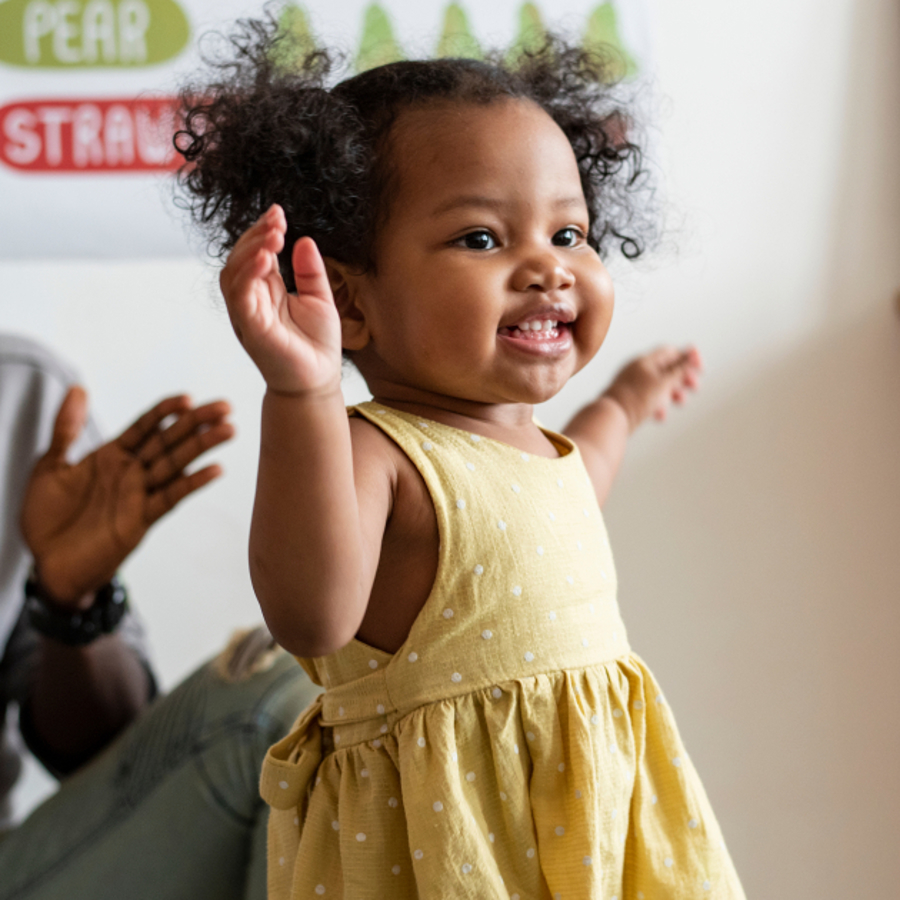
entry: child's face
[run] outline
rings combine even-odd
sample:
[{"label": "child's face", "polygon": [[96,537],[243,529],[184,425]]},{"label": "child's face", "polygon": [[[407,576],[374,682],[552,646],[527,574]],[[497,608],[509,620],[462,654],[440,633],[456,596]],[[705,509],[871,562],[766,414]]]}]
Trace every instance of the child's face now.
[{"label": "child's face", "polygon": [[598,350],[608,330],[613,307],[613,287],[604,265],[585,241],[589,220],[575,157],[565,134],[542,109],[527,101],[506,100],[483,106],[455,105],[405,113],[396,124],[390,148],[398,174],[389,217],[379,234],[376,249],[377,271],[350,279],[350,293],[364,320],[364,334],[345,327],[346,343],[374,395],[435,402],[435,395],[489,404],[542,402],[555,394]]}]

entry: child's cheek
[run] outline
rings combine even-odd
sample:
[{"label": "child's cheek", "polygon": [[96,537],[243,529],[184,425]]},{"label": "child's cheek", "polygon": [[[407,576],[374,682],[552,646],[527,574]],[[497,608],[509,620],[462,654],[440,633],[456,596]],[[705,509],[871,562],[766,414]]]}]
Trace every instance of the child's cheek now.
[{"label": "child's cheek", "polygon": [[595,320],[594,327],[594,339],[596,343],[592,353],[597,352],[605,339],[611,323],[615,302],[615,296],[613,284],[608,272],[598,260],[600,271],[595,273],[594,288],[595,296],[591,305]]},{"label": "child's cheek", "polygon": [[608,296],[602,304],[593,305],[580,316],[574,324],[573,338],[580,357],[580,365],[586,364],[599,350],[607,336],[611,322],[613,310],[612,292]]}]

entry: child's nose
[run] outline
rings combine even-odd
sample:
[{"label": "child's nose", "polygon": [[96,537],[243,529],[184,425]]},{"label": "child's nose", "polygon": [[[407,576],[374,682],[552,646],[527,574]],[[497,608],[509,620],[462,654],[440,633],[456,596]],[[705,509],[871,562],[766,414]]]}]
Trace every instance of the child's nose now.
[{"label": "child's nose", "polygon": [[546,292],[566,289],[574,285],[575,279],[572,271],[559,256],[548,249],[543,249],[529,254],[516,269],[513,279],[513,288],[518,291],[535,291]]}]

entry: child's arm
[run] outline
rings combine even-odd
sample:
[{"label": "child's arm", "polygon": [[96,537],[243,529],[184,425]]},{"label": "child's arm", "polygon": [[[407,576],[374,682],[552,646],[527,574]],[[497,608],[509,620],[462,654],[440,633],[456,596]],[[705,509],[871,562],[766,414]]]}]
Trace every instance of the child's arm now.
[{"label": "child's arm", "polygon": [[623,368],[603,394],[578,412],[563,432],[578,445],[595,488],[599,504],[604,504],[622,460],[628,438],[644,420],[651,416],[660,421],[665,420],[669,403],[683,404],[688,391],[698,387],[703,364],[699,353],[693,346],[683,350],[665,346],[636,359]]},{"label": "child's arm", "polygon": [[275,639],[292,653],[305,656],[325,655],[351,640],[364,615],[379,556],[380,543],[391,502],[390,480],[383,465],[371,452],[354,461],[348,420],[341,391],[341,325],[321,258],[312,240],[303,237],[293,248],[292,262],[298,294],[287,293],[278,269],[277,253],[283,248],[286,223],[282,209],[274,206],[238,240],[219,279],[235,332],[268,384],[262,412],[260,463],[250,536],[250,567],[252,582],[267,623]]}]

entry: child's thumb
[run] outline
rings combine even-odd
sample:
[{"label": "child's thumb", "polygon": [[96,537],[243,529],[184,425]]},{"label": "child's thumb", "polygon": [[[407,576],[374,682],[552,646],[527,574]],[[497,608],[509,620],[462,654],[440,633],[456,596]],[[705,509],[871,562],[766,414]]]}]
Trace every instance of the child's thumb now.
[{"label": "child's thumb", "polygon": [[294,245],[292,252],[292,266],[294,274],[296,294],[301,295],[310,295],[323,299],[331,299],[331,290],[323,260],[314,240],[308,237],[302,237]]},{"label": "child's thumb", "polygon": [[51,445],[45,457],[58,461],[64,461],[68,450],[80,433],[85,423],[87,415],[87,393],[81,386],[75,385],[69,389],[59,409],[55,420]]}]

